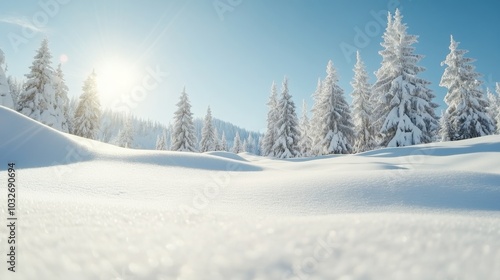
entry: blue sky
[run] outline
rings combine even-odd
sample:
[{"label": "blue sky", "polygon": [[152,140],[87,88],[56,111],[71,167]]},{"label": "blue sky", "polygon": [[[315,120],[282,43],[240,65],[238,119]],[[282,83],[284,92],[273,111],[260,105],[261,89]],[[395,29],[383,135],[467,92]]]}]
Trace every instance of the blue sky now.
[{"label": "blue sky", "polygon": [[[93,68],[100,79],[101,99],[104,106],[129,110],[139,116],[164,123],[171,122],[177,101],[184,85],[191,99],[194,116],[203,117],[209,104],[214,116],[248,129],[265,131],[267,110],[266,104],[272,82],[280,84],[284,76],[288,77],[290,91],[299,109],[304,98],[312,106],[311,96],[315,89],[318,77],[324,77],[327,62],[331,59],[337,69],[341,84],[350,102],[351,80],[353,75],[354,55],[350,51],[359,49],[374,83],[373,73],[380,66],[381,58],[378,53],[385,24],[387,10],[401,9],[410,34],[420,35],[415,53],[426,55],[420,64],[428,69],[421,76],[432,82],[431,88],[437,96],[435,101],[441,105],[437,113],[446,108],[442,100],[447,90],[438,86],[444,68],[440,66],[448,52],[450,33],[461,43],[459,47],[470,50],[468,56],[477,59],[475,65],[484,78],[485,86],[494,87],[495,82],[500,80],[500,18],[497,13],[500,4],[495,1],[454,1],[450,0],[374,1],[238,0],[121,1],[117,0],[24,0],[20,1],[2,1],[0,5],[0,47],[6,55],[9,74],[20,78],[28,72],[34,55],[44,37],[48,37],[55,67],[64,55],[67,59],[63,66],[71,96],[80,96],[82,83]],[[39,3],[50,3],[45,8]]]}]

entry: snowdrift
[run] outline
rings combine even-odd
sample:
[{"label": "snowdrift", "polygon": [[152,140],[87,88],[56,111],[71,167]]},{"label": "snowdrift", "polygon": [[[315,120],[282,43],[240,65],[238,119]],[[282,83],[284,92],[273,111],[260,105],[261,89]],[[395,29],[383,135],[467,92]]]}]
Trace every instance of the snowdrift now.
[{"label": "snowdrift", "polygon": [[[124,161],[132,163],[182,167],[198,169],[250,171],[256,171],[262,169],[240,161],[240,159],[228,157],[214,157],[202,154],[149,151],[143,151],[124,149],[111,145],[60,132],[24,116],[6,107],[0,106],[0,148],[1,158],[5,161],[13,161],[23,168],[54,166],[71,164],[96,159],[112,161]],[[5,169],[5,165],[0,168]]]},{"label": "snowdrift", "polygon": [[[200,154],[125,149],[58,132],[0,106],[0,173],[4,173],[9,160],[17,165],[18,269],[15,275],[0,266],[0,279],[355,279],[500,279],[500,136],[490,136],[462,141],[383,149],[352,155],[335,155],[313,158],[282,160],[260,157],[246,153],[238,154],[215,152]],[[6,221],[8,210],[5,202],[6,188],[0,187],[0,220]],[[7,226],[0,229],[0,260],[4,265]]]}]

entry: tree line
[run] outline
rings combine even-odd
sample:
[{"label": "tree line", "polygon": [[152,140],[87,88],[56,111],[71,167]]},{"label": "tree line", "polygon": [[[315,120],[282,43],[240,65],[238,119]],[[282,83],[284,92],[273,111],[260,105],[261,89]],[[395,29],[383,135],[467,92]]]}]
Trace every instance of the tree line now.
[{"label": "tree line", "polygon": [[[222,151],[242,152],[246,151],[267,156],[281,158],[306,157],[334,154],[356,153],[384,147],[398,147],[438,141],[453,141],[500,133],[500,84],[496,85],[496,95],[487,89],[486,97],[481,87],[480,75],[473,66],[474,59],[464,56],[468,51],[457,48],[459,44],[451,36],[450,51],[441,65],[446,66],[439,85],[448,90],[444,100],[448,108],[439,116],[434,112],[438,106],[434,101],[435,96],[427,86],[431,83],[419,76],[426,69],[418,65],[423,56],[414,53],[417,36],[408,34],[407,27],[399,10],[393,14],[388,13],[387,26],[382,38],[381,66],[375,73],[376,81],[372,86],[363,61],[358,51],[352,82],[352,105],[346,102],[344,90],[340,87],[333,61],[327,62],[325,79],[318,79],[317,88],[313,96],[314,103],[309,113],[307,105],[303,102],[301,119],[297,118],[297,109],[288,88],[288,80],[285,76],[279,93],[276,85],[273,81],[268,102],[267,127],[265,134],[256,140],[251,134],[243,140],[237,132],[232,142],[233,146],[229,147],[224,130],[221,134],[214,126],[210,107],[208,107],[200,139],[196,136],[189,98],[185,88],[181,93],[169,134],[169,140],[165,131],[157,136],[156,149],[193,152]],[[26,82],[22,83],[12,77],[6,78],[3,66],[5,59],[0,49],[0,104],[12,108],[33,119],[61,131],[96,140],[99,130],[101,111],[96,83],[96,75],[93,71],[83,83],[82,93],[74,106],[70,106],[68,91],[60,63],[56,69],[52,68],[48,40],[44,38],[26,77]],[[130,147],[133,140],[131,121],[127,121],[120,130],[117,143],[124,147]]]}]

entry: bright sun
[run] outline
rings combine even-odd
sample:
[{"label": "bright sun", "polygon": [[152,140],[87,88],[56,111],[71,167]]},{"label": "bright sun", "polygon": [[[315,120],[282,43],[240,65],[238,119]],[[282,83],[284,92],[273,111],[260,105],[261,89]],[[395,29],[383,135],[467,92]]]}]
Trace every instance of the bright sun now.
[{"label": "bright sun", "polygon": [[102,98],[107,99],[113,99],[129,92],[136,83],[137,79],[137,73],[132,64],[120,59],[108,59],[96,68],[97,81],[98,89]]}]

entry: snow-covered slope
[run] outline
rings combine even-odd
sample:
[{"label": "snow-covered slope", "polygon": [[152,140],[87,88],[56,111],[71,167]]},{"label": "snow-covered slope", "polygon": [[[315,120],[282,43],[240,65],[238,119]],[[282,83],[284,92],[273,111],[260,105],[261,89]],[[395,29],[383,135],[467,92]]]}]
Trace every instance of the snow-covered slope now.
[{"label": "snow-covered slope", "polygon": [[[17,167],[18,230],[17,235],[17,273],[6,271],[7,226],[0,226],[0,279],[498,279],[500,275],[500,136],[490,136],[463,141],[378,150],[360,154],[301,159],[279,160],[259,157],[245,153],[237,155],[219,152],[200,154],[153,151],[129,150],[57,132],[0,106],[0,177],[5,186],[7,162],[14,161]],[[7,223],[7,190],[0,186],[0,222]]]}]

